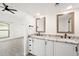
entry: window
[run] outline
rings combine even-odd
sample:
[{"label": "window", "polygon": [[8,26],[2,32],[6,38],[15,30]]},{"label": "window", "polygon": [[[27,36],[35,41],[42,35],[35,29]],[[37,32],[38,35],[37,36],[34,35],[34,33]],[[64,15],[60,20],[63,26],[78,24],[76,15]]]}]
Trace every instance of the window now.
[{"label": "window", "polygon": [[2,22],[0,22],[0,38],[5,38],[10,36],[9,31],[9,24]]}]

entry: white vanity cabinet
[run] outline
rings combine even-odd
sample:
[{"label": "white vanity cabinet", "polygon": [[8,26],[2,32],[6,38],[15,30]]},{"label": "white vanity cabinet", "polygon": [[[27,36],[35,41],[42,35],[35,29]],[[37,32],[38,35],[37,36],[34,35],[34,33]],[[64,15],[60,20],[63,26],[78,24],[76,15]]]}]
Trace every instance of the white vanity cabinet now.
[{"label": "white vanity cabinet", "polygon": [[29,38],[28,41],[28,52],[34,55],[39,56],[45,56],[45,40],[42,40],[34,38]]},{"label": "white vanity cabinet", "polygon": [[[51,40],[42,38],[43,39],[39,38],[31,38],[27,41],[29,41],[28,48],[29,46],[28,51],[28,52],[34,55],[39,56],[75,56],[79,55],[79,45],[78,44],[74,44],[73,42],[73,44],[68,42],[65,42],[61,41],[63,42],[54,40],[55,38],[52,38]],[[52,40],[52,39],[53,39],[53,40]]]},{"label": "white vanity cabinet", "polygon": [[53,41],[46,40],[38,39],[34,39],[33,44],[33,54],[39,56],[53,56],[54,54],[54,46],[53,43],[54,45]]},{"label": "white vanity cabinet", "polygon": [[54,44],[53,46],[54,42],[52,41],[47,40],[46,43],[46,56],[53,56],[54,54]]},{"label": "white vanity cabinet", "polygon": [[38,39],[34,39],[33,44],[33,54],[39,56],[45,56],[45,41],[43,40]]},{"label": "white vanity cabinet", "polygon": [[53,49],[54,49],[53,41],[46,40],[33,38],[29,38],[28,42],[29,40],[28,44],[29,42],[28,47],[28,52],[34,55],[39,56],[46,56],[44,55],[49,56],[53,56],[54,54],[52,53],[54,53]]},{"label": "white vanity cabinet", "polygon": [[77,56],[77,50],[76,52],[77,48],[77,45],[68,43],[60,42],[54,42],[54,56]]}]

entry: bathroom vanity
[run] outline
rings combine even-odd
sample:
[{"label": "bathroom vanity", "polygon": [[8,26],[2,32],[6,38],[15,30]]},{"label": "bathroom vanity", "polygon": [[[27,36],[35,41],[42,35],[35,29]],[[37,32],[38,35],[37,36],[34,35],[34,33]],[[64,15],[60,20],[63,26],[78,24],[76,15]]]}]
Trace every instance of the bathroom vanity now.
[{"label": "bathroom vanity", "polygon": [[70,38],[72,39],[67,39],[58,37],[54,37],[44,36],[38,36],[32,35],[34,36],[30,36],[28,39],[28,44],[29,42],[28,47],[28,53],[30,53],[37,56],[78,56],[79,54],[79,40],[78,39],[74,39]]},{"label": "bathroom vanity", "polygon": [[[66,14],[57,14],[57,34],[59,34],[61,35],[49,35],[51,34],[47,35],[49,34],[45,35],[46,34],[42,35],[39,33],[44,33],[45,31],[45,27],[46,29],[45,25],[46,27],[45,22],[46,18],[45,17],[41,19],[39,18],[36,19],[36,33],[39,35],[30,35],[30,37],[28,37],[28,53],[30,53],[37,56],[78,56],[79,54],[79,37],[71,36],[66,35],[69,34],[74,34],[74,12],[70,12]],[[62,35],[60,34],[66,34],[64,36],[60,36]]]}]

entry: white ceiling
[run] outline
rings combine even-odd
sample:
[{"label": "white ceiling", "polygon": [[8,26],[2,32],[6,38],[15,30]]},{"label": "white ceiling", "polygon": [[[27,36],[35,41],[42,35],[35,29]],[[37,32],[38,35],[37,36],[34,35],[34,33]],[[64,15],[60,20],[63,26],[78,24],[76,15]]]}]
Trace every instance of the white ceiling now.
[{"label": "white ceiling", "polygon": [[[58,6],[55,6],[55,3],[5,3],[8,5],[12,8],[18,9],[26,13],[29,13],[35,16],[37,12],[38,14],[38,11],[41,15],[52,14],[57,11],[64,9],[65,9],[70,5],[71,5],[76,8],[79,8],[79,4],[77,3],[71,3],[73,4],[69,3],[62,3]],[[2,5],[1,3],[0,5]]]}]

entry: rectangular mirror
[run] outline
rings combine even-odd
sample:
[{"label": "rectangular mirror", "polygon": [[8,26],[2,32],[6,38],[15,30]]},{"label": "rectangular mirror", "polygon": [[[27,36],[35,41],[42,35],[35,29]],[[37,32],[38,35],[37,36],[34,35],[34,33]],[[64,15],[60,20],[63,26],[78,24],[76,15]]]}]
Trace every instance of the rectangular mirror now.
[{"label": "rectangular mirror", "polygon": [[69,12],[71,13],[63,14],[58,14],[57,17],[57,33],[74,33],[74,12]]},{"label": "rectangular mirror", "polygon": [[45,32],[45,19],[47,18],[43,17],[41,18],[36,18],[36,32]]}]

